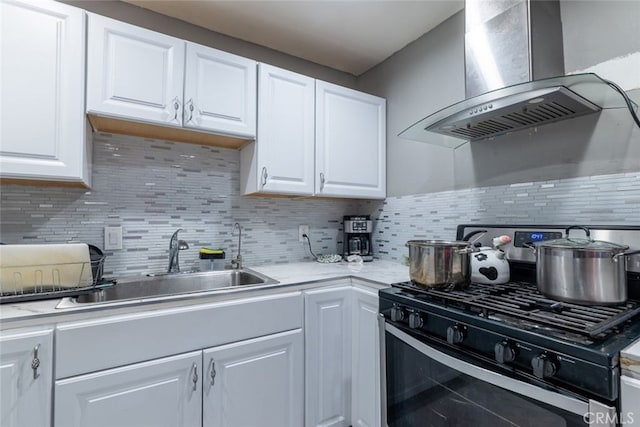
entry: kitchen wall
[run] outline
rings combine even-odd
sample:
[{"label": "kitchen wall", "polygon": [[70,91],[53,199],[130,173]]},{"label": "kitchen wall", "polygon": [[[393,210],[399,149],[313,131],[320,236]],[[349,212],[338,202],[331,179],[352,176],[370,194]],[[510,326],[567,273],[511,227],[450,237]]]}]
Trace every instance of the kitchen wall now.
[{"label": "kitchen wall", "polygon": [[[454,150],[398,138],[398,133],[423,117],[464,98],[464,18],[462,11],[359,78],[358,88],[387,98],[388,117],[387,130],[387,191],[389,196],[398,196],[535,181],[640,171],[640,132],[625,109],[611,110],[502,137],[493,141],[479,141]],[[561,1],[566,72],[571,72],[596,66],[596,71],[604,68],[600,64],[613,61],[614,74],[622,68],[617,60],[627,60],[625,69],[633,83],[629,94],[640,105],[640,2],[622,1],[570,1]]]},{"label": "kitchen wall", "polygon": [[94,137],[93,185],[91,190],[67,188],[3,185],[0,192],[0,241],[7,243],[62,243],[72,240],[103,246],[103,226],[123,226],[123,250],[108,251],[104,274],[122,276],[165,271],[168,265],[168,246],[171,235],[178,228],[184,229],[179,235],[191,248],[180,252],[181,269],[193,269],[199,266],[198,253],[200,247],[220,247],[226,250],[227,262],[237,253],[237,236],[231,236],[234,221],[242,224],[242,255],[246,266],[312,260],[307,244],[298,242],[298,224],[309,224],[313,251],[317,254],[336,253],[342,246],[341,220],[343,215],[359,213],[359,202],[348,200],[331,200],[268,198],[240,196],[239,151],[219,148],[97,133]]}]

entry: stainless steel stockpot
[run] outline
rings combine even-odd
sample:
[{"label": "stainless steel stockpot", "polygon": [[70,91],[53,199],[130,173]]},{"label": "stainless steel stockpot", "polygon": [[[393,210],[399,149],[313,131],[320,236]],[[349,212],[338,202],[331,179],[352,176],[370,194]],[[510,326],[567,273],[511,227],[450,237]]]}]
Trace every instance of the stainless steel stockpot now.
[{"label": "stainless steel stockpot", "polygon": [[[536,252],[537,262],[536,268],[537,286],[540,292],[553,299],[581,304],[601,304],[608,305],[624,303],[627,299],[627,287],[626,256],[640,252],[640,251],[627,252],[629,246],[603,241],[591,240],[589,228],[578,226],[571,226],[566,229],[564,238],[540,242],[528,245]],[[569,232],[573,229],[585,230],[586,238],[569,238]]]},{"label": "stainless steel stockpot", "polygon": [[405,244],[409,249],[410,277],[413,282],[420,286],[434,288],[446,288],[451,289],[462,288],[468,285],[470,280],[470,254],[475,249],[466,241],[422,240],[410,240]]}]

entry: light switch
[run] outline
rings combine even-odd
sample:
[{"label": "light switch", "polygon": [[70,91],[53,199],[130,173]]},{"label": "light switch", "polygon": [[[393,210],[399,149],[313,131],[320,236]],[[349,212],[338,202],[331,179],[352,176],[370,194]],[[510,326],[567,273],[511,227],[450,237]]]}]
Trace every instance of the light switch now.
[{"label": "light switch", "polygon": [[118,250],[122,249],[122,226],[105,226],[104,229],[104,250]]}]

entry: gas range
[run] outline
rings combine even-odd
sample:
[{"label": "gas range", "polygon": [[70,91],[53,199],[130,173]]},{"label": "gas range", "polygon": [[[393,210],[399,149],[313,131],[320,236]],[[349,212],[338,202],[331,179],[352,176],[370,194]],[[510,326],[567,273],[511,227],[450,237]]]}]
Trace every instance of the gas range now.
[{"label": "gas range", "polygon": [[[380,312],[386,322],[422,342],[433,344],[446,353],[496,372],[542,387],[561,391],[567,395],[608,402],[614,406],[619,396],[619,355],[621,350],[640,338],[640,299],[636,299],[640,288],[640,274],[630,270],[628,281],[631,298],[624,304],[613,306],[582,305],[552,300],[538,292],[535,282],[535,264],[530,253],[512,244],[505,249],[509,257],[512,281],[505,284],[488,284],[472,283],[464,289],[448,291],[422,287],[411,282],[397,283],[379,292]],[[517,233],[542,232],[555,236],[564,226],[488,226],[474,225],[458,227],[458,239],[475,229],[487,229],[485,246],[495,236],[507,234],[514,240]],[[599,235],[613,236],[638,247],[635,238],[640,243],[640,227],[599,227]]]}]

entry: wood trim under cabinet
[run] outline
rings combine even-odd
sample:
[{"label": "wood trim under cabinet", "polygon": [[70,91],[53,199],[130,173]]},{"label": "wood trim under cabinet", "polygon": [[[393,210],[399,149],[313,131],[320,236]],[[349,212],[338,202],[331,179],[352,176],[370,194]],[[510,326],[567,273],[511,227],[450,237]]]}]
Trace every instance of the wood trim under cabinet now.
[{"label": "wood trim under cabinet", "polygon": [[86,189],[91,188],[86,185],[80,182],[66,181],[42,180],[32,179],[8,178],[0,178],[0,185],[23,185],[28,186],[51,187],[69,187],[73,188]]},{"label": "wood trim under cabinet", "polygon": [[239,149],[250,142],[251,140],[228,136],[202,132],[180,128],[168,127],[145,123],[136,122],[91,114],[86,114],[94,131],[171,141],[201,145],[221,147],[222,148]]}]

